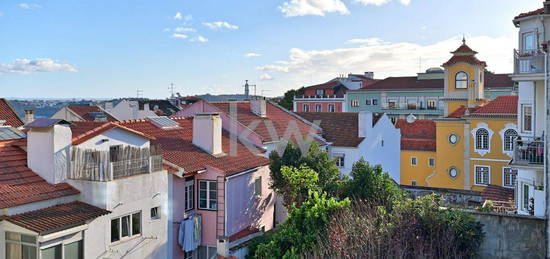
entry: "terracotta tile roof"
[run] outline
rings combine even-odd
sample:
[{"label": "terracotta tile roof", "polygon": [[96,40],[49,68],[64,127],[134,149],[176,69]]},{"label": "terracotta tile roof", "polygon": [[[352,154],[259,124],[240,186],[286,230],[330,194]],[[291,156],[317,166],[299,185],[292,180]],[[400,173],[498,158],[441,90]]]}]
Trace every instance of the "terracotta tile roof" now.
[{"label": "terracotta tile roof", "polygon": [[144,110],[145,103],[149,105],[149,110],[153,111],[156,106],[159,109],[155,112],[160,116],[170,116],[176,113],[179,109],[167,100],[138,100],[139,109]]},{"label": "terracotta tile roof", "polygon": [[3,120],[7,121],[3,125],[8,125],[16,128],[24,125],[23,121],[19,118],[17,114],[13,108],[6,99],[2,98],[0,98],[0,121]]},{"label": "terracotta tile roof", "polygon": [[163,159],[173,164],[182,168],[188,173],[193,173],[204,169],[208,167],[218,168],[227,175],[231,175],[237,173],[260,166],[269,165],[269,160],[251,152],[241,143],[237,143],[237,152],[235,156],[230,154],[230,137],[227,131],[223,131],[222,140],[222,149],[226,156],[219,157],[215,157],[203,151],[192,143],[193,135],[193,123],[192,118],[188,119],[182,118],[173,118],[171,119],[179,123],[179,127],[171,129],[162,129],[154,125],[148,120],[136,120],[119,122],[119,124],[126,127],[149,135],[155,137],[151,144],[159,146],[163,154]]},{"label": "terracotta tile roof", "polygon": [[436,123],[432,120],[417,120],[413,123],[409,123],[404,119],[398,119],[395,125],[397,128],[401,129],[401,150],[429,151],[436,151]]},{"label": "terracotta tile roof", "polygon": [[17,143],[9,141],[2,141],[0,144],[0,209],[7,208],[40,201],[78,194],[79,191],[66,183],[54,185],[47,182],[42,178],[27,167],[27,153],[19,147],[15,146]]},{"label": "terracotta tile roof", "polygon": [[358,136],[358,113],[296,113],[311,122],[319,119],[321,122],[320,126],[323,130],[323,137],[328,141],[333,143],[333,146],[344,147],[357,147],[362,142],[364,138]]},{"label": "terracotta tile roof", "polygon": [[466,108],[465,106],[461,106],[456,110],[449,114],[446,118],[461,118],[463,117],[467,110],[470,114],[473,112],[478,109],[478,107]]},{"label": "terracotta tile roof", "polygon": [[240,239],[253,234],[260,232],[260,230],[259,229],[254,227],[248,226],[240,231],[228,237],[229,242],[232,242]]},{"label": "terracotta tile roof", "polygon": [[92,105],[88,106],[84,105],[77,105],[73,106],[68,106],[66,107],[75,113],[86,121],[91,121],[91,122],[95,121],[95,118],[90,115],[90,113],[97,113],[101,112],[105,114],[108,121],[113,122],[118,120],[115,118],[107,112],[98,106],[94,106]]},{"label": "terracotta tile roof", "polygon": [[464,62],[462,63],[467,63],[472,65],[476,65],[487,66],[486,62],[482,61],[481,61],[476,57],[472,55],[460,56],[454,55],[456,56],[450,57],[452,58],[442,65],[444,67],[449,66],[454,64]]},{"label": "terracotta tile roof", "polygon": [[265,143],[266,142],[275,141],[280,139],[273,139],[272,138],[266,123],[272,123],[279,138],[283,137],[291,121],[295,122],[303,136],[304,136],[310,132],[311,126],[298,118],[292,115],[292,113],[269,102],[266,103],[266,117],[262,118],[251,112],[250,103],[251,102],[246,101],[242,102],[211,102],[210,104],[214,105],[218,109],[228,115],[230,115],[230,104],[235,103],[237,107],[237,120],[242,124],[246,126],[250,125],[253,121],[261,121],[253,131],[259,135]]},{"label": "terracotta tile roof", "polygon": [[62,204],[46,208],[6,217],[3,218],[12,223],[25,228],[42,234],[46,234],[59,231],[84,224],[88,221],[104,215],[110,214],[112,212],[78,201]]},{"label": "terracotta tile roof", "polygon": [[[518,96],[499,96],[494,100],[485,105],[471,108],[467,108],[462,106],[453,112],[448,115],[447,118],[460,118],[466,115],[471,117],[498,118],[510,118],[512,119],[517,117]],[[468,115],[467,115],[466,111],[468,111]]]},{"label": "terracotta tile roof", "polygon": [[524,13],[522,13],[518,15],[514,18],[514,20],[517,19],[531,16],[535,15],[539,15],[544,14],[544,8],[541,8],[536,10]]},{"label": "terracotta tile roof", "polygon": [[498,88],[512,88],[514,85],[514,81],[511,79],[510,74],[496,74],[485,72],[484,81],[485,79],[485,89],[491,89],[498,90]]},{"label": "terracotta tile roof", "polygon": [[513,201],[514,199],[514,189],[512,188],[506,188],[501,186],[495,185],[488,185],[481,193],[482,196],[484,200],[499,201]]},{"label": "terracotta tile roof", "polygon": [[82,143],[94,137],[112,129],[117,128],[124,130],[151,140],[155,140],[155,137],[129,128],[119,124],[111,122],[107,123],[89,122],[75,122],[71,128],[72,134],[72,144],[77,145]]},{"label": "terracotta tile roof", "polygon": [[457,54],[469,54],[471,53],[475,54],[479,53],[477,52],[472,49],[467,45],[464,43],[458,48],[454,51],[450,53]]},{"label": "terracotta tile roof", "polygon": [[304,90],[307,91],[323,90],[332,89],[334,93],[333,95],[335,95],[338,97],[343,97],[344,95],[349,89],[339,81],[338,80],[334,80],[325,83],[306,87],[305,86]]}]

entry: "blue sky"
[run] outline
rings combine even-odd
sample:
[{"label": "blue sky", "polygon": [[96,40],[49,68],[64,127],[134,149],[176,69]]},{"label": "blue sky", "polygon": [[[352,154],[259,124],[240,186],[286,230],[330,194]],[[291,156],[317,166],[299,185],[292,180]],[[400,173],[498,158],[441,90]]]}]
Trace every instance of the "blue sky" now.
[{"label": "blue sky", "polygon": [[374,71],[376,77],[413,75],[421,69],[440,65],[449,58],[449,53],[460,44],[461,35],[465,34],[470,46],[480,52],[479,57],[487,61],[490,70],[509,73],[512,69],[512,50],[516,45],[516,31],[511,20],[517,14],[542,7],[542,0],[281,0],[222,1],[218,0],[162,1],[139,0],[95,1],[68,0],[63,1],[21,1],[1,0],[0,5],[0,97],[135,97],[137,89],[142,89],[144,97],[167,98],[170,82],[182,95],[240,93],[247,78],[268,96],[279,95],[289,89],[323,82],[341,74]]}]

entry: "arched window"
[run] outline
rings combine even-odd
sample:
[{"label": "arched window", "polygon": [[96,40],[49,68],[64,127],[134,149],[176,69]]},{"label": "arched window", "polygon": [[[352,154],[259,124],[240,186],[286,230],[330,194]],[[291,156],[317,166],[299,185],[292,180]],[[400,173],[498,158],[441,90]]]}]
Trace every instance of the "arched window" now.
[{"label": "arched window", "polygon": [[476,131],[476,149],[481,150],[488,150],[489,148],[489,133],[486,129],[482,128]]},{"label": "arched window", "polygon": [[512,151],[513,149],[513,143],[516,138],[517,138],[518,134],[514,129],[509,129],[504,132],[504,137],[503,141],[504,141],[503,145],[504,147],[504,151]]},{"label": "arched window", "polygon": [[466,89],[468,84],[468,75],[464,72],[460,71],[462,72],[458,72],[455,76],[455,88],[460,89]]}]

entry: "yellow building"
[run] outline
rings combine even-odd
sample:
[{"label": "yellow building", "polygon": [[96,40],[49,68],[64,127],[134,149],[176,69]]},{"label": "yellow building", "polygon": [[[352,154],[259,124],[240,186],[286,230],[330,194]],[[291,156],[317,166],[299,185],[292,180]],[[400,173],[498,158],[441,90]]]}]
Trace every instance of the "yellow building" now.
[{"label": "yellow building", "polygon": [[[512,145],[514,138],[518,136],[516,122],[518,96],[501,96],[488,103],[484,97],[484,78],[486,63],[476,58],[476,53],[464,42],[454,53],[450,60],[445,63],[444,109],[445,113],[444,118],[436,119],[432,126],[424,120],[399,121],[396,126],[402,129],[401,176],[401,184],[445,188],[482,191],[487,185],[495,185],[513,188],[515,181],[515,171],[508,166],[513,154]],[[434,168],[419,160],[433,159]],[[430,148],[426,147],[426,143],[430,143]],[[417,127],[416,131],[409,128]],[[419,161],[414,165],[415,160]]]}]

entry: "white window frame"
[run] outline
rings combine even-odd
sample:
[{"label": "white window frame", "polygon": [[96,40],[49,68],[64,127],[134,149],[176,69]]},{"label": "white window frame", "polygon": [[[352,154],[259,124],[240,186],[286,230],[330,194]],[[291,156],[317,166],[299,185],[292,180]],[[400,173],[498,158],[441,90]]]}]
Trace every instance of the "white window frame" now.
[{"label": "white window frame", "polygon": [[315,107],[316,112],[322,112],[322,104],[316,104]]},{"label": "white window frame", "polygon": [[333,104],[328,104],[328,112],[335,112],[335,105]]},{"label": "white window frame", "polygon": [[411,162],[410,162],[412,166],[417,166],[418,164],[418,158],[414,156],[411,157]]},{"label": "white window frame", "polygon": [[[198,209],[203,210],[217,210],[218,208],[218,191],[217,185],[218,185],[217,181],[207,180],[198,180]],[[201,190],[201,185],[202,181],[206,183],[206,207],[201,207],[201,199],[200,195],[202,188]],[[210,187],[210,183],[215,183],[216,189],[216,197],[213,198],[209,196],[212,189]],[[215,202],[215,206],[213,208],[212,205],[213,200]]]},{"label": "white window frame", "polygon": [[502,153],[505,154],[511,158],[513,157],[513,152],[515,139],[512,139],[511,145],[511,149],[509,150],[506,149],[506,138],[505,133],[510,130],[514,130],[515,131],[517,136],[519,136],[519,131],[518,133],[517,125],[514,123],[507,123],[501,131],[499,131],[499,134],[501,138],[502,142]]},{"label": "white window frame", "polygon": [[[38,245],[38,236],[30,235],[12,231],[6,231],[4,232],[5,244],[5,249],[4,254],[7,258],[7,245],[9,244],[13,244],[18,245],[21,250],[21,254],[22,253],[23,245],[27,246],[34,247],[36,254],[36,258],[39,258],[39,254],[41,250],[39,246]],[[22,235],[32,237],[36,240],[35,241],[34,243],[23,242],[22,240]],[[12,240],[8,240],[7,237],[8,233],[15,234],[19,235],[19,239],[18,241]]]},{"label": "white window frame", "polygon": [[[486,165],[475,165],[474,168],[474,184],[480,186],[486,186],[490,184],[491,184],[491,167]],[[487,181],[485,182],[478,182],[478,168],[487,168]],[[483,181],[483,175],[481,178],[482,178]]]},{"label": "white window frame", "polygon": [[194,190],[195,183],[194,185],[194,180],[190,180],[185,182],[185,186],[184,195],[185,195],[184,210],[187,211],[194,209],[194,199],[195,195]]},{"label": "white window frame", "polygon": [[[533,109],[533,105],[531,104],[521,104],[521,131],[524,133],[532,133],[533,131],[533,117],[534,119],[533,113],[534,115]],[[530,112],[531,122],[529,126],[530,130],[526,130],[525,125],[525,108],[526,108],[529,107],[531,111]]]},{"label": "white window frame", "polygon": [[[487,123],[481,122],[479,123],[478,123],[476,128],[472,129],[471,132],[473,139],[474,143],[473,148],[474,148],[474,152],[478,153],[480,156],[484,156],[489,153],[491,152],[491,147],[492,137],[494,133],[489,127]],[[477,137],[477,133],[479,129],[483,129],[487,130],[488,134],[487,145],[487,149],[482,149],[484,148],[478,149],[477,146],[478,148]]]},{"label": "white window frame", "polygon": [[335,160],[336,158],[336,163],[337,167],[342,168],[346,167],[345,166],[345,154],[343,153],[337,153],[335,154],[334,155]]},{"label": "white window frame", "polygon": [[[109,234],[111,235],[112,233],[112,228],[111,230],[113,220],[118,219],[119,239],[115,241],[111,241],[112,237],[110,236],[110,238],[111,244],[123,242],[137,236],[139,236],[143,234],[143,214],[141,210],[139,211],[134,211],[134,212],[115,217],[111,218],[110,225],[110,230]],[[135,215],[136,214],[140,214],[140,233],[136,234],[133,234],[133,215]],[[122,236],[122,222],[124,217],[129,217],[128,236]]]},{"label": "white window frame", "polygon": [[352,99],[351,106],[352,107],[359,107],[359,100],[354,99],[353,101]]},{"label": "white window frame", "polygon": [[[435,158],[431,157],[429,157],[428,160],[428,166],[431,167],[435,167],[436,163],[435,162]],[[432,162],[433,160],[433,164]]]},{"label": "white window frame", "polygon": [[[455,89],[468,89],[469,78],[469,74],[467,72],[463,71],[460,71],[456,73],[454,77],[455,83]],[[460,81],[461,82],[466,82],[466,86],[464,87],[458,87],[458,84],[456,84]],[[462,73],[466,75],[466,79],[460,79],[459,81],[458,76],[459,74],[463,74]]]},{"label": "white window frame", "polygon": [[[437,108],[437,100],[435,99],[428,99],[426,102],[426,109],[431,110],[437,110],[438,106]],[[432,106],[429,104],[433,102],[433,108],[434,109],[430,109],[431,106],[432,108]]]},{"label": "white window frame", "polygon": [[[529,32],[525,32],[521,33],[521,40],[522,48],[522,52],[526,53],[527,52],[533,52],[537,49],[536,36],[536,35],[534,31],[527,31]],[[526,36],[532,36],[532,41],[531,41],[533,49],[527,49],[526,46]]]},{"label": "white window frame", "polygon": [[303,112],[309,112],[309,104],[303,104],[302,109]]},{"label": "white window frame", "polygon": [[[517,184],[517,174],[518,170],[510,167],[503,167],[502,169],[502,173],[503,177],[502,184],[503,187],[511,188],[515,188],[515,187]],[[508,179],[512,184],[511,185],[507,185],[506,183],[508,177],[509,178],[511,179]],[[508,173],[507,170],[510,170]]]}]

